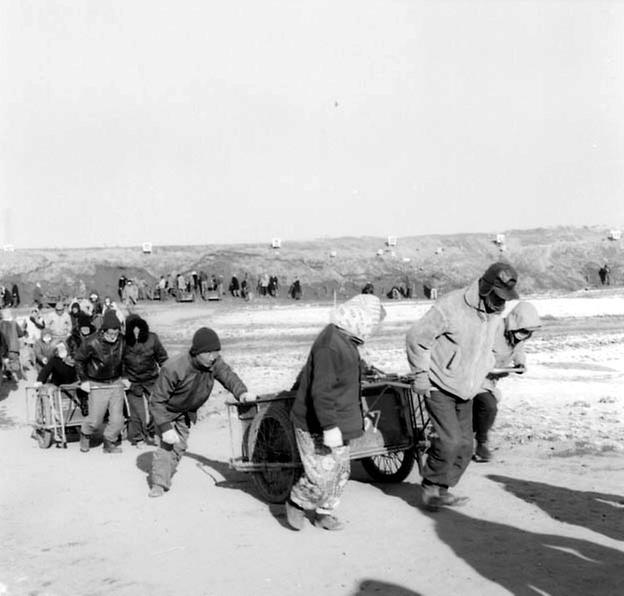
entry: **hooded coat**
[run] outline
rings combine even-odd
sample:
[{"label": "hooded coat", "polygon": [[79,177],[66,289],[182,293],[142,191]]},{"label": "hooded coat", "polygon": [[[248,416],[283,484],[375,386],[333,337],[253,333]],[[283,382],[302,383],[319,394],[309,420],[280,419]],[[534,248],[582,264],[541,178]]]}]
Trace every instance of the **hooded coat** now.
[{"label": "hooded coat", "polygon": [[358,346],[364,342],[385,317],[385,312],[377,297],[370,295],[360,295],[337,307],[330,315],[331,323],[324,328],[314,342],[306,362],[294,387],[297,391],[291,412],[291,418],[295,426],[313,434],[320,434],[325,430],[336,427],[340,428],[345,442],[363,435],[364,426],[361,408],[361,376],[363,365]]},{"label": "hooded coat", "polygon": [[[125,374],[131,383],[142,383],[154,381],[158,376],[160,368],[169,357],[157,334],[150,331],[147,322],[138,315],[130,315],[126,320],[126,347],[124,355],[124,364]],[[134,329],[139,329],[138,338],[135,338]]]},{"label": "hooded coat", "polygon": [[[500,323],[497,329],[494,345],[495,367],[500,368],[511,366],[526,366],[526,356],[524,350],[525,341],[516,342],[511,332],[522,329],[535,330],[542,326],[537,311],[533,305],[528,302],[519,302]],[[499,401],[502,396],[497,386],[498,378],[489,376],[483,382],[483,389],[491,392]]]}]

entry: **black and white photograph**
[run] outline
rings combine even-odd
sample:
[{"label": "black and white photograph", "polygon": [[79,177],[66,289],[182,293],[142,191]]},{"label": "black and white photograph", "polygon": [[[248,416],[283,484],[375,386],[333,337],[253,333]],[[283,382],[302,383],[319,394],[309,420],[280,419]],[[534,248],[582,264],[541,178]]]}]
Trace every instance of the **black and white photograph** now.
[{"label": "black and white photograph", "polygon": [[624,1],[604,0],[0,0],[0,596],[620,596],[624,590]]}]

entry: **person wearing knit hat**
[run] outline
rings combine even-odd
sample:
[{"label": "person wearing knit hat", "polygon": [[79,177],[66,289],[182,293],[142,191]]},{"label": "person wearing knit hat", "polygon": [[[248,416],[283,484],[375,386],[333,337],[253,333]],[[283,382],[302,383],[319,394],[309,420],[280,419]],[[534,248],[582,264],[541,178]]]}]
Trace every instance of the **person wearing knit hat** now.
[{"label": "person wearing knit hat", "polygon": [[90,440],[93,433],[103,422],[108,411],[108,421],[103,434],[103,448],[105,453],[121,453],[121,447],[117,444],[125,422],[123,413],[124,403],[124,389],[129,383],[122,378],[123,356],[126,342],[120,332],[121,324],[113,309],[106,311],[99,331],[81,339],[81,343],[74,356],[77,375],[80,382],[80,390],[88,393],[88,416],[81,426],[80,450],[87,453],[90,448]]},{"label": "person wearing knit hat", "polygon": [[334,308],[330,315],[330,322],[315,339],[306,362],[293,388],[297,391],[291,412],[296,441],[305,472],[293,487],[286,505],[286,514],[289,525],[297,531],[304,527],[307,510],[315,513],[314,526],[328,530],[340,530],[344,526],[334,515],[350,473],[349,441],[363,435],[364,427],[360,398],[360,376],[363,368],[359,348],[372,334],[385,317],[385,310],[376,296],[363,293]]},{"label": "person wearing knit hat", "polygon": [[255,401],[256,396],[248,391],[247,387],[221,356],[221,344],[217,332],[207,327],[202,327],[194,333],[189,350],[166,361],[162,366],[158,377],[153,387],[149,402],[150,412],[157,432],[161,438],[160,444],[152,459],[149,497],[160,497],[171,488],[171,479],[186,449],[191,425],[196,422],[198,410],[209,398],[216,380],[241,402]]},{"label": "person wearing knit hat", "polygon": [[422,473],[421,505],[430,510],[463,505],[469,498],[452,494],[449,489],[457,484],[471,461],[473,450],[472,400],[479,392],[486,377],[494,365],[494,344],[496,332],[507,301],[517,299],[517,273],[509,263],[499,262],[491,265],[480,277],[465,288],[452,291],[438,299],[432,307],[408,330],[406,338],[406,353],[414,378],[412,390],[426,405],[435,432]]}]

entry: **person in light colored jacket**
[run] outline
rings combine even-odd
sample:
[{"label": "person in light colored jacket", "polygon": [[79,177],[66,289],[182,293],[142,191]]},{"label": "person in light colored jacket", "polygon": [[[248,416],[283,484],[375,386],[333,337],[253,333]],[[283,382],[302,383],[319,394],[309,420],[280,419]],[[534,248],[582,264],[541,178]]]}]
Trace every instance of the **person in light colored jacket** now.
[{"label": "person in light colored jacket", "polygon": [[65,341],[72,331],[72,323],[70,315],[66,310],[65,305],[62,301],[56,303],[53,312],[49,313],[45,318],[45,327],[50,330],[52,337],[55,342],[61,341]]},{"label": "person in light colored jacket", "polygon": [[[495,370],[512,366],[521,374],[526,371],[526,356],[524,352],[525,343],[541,325],[540,319],[536,308],[528,302],[519,302],[500,323],[497,329],[494,346],[495,362]],[[476,444],[474,459],[483,462],[491,460],[492,456],[488,444],[488,434],[495,421],[498,409],[497,404],[501,397],[500,390],[497,385],[498,380],[508,375],[508,372],[489,372],[485,379],[481,390],[473,400],[473,429],[475,434]]]},{"label": "person in light colored jacket", "polygon": [[426,508],[435,509],[441,506],[457,506],[465,503],[467,498],[454,495],[447,489],[456,485],[470,462],[473,450],[472,399],[480,391],[486,376],[494,366],[494,338],[506,301],[519,298],[516,291],[517,273],[508,263],[499,262],[490,266],[481,277],[466,288],[453,291],[439,298],[423,317],[408,330],[406,341],[407,357],[414,376],[413,391],[424,400],[434,428],[435,434],[423,469],[422,502]]}]

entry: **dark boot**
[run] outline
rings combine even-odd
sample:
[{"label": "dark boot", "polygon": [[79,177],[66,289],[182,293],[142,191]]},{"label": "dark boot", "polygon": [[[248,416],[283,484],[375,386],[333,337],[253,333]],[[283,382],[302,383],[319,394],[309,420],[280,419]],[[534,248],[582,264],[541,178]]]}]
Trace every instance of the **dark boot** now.
[{"label": "dark boot", "polygon": [[80,436],[80,451],[85,453],[89,451],[90,449],[90,442],[91,436],[89,435],[83,434],[81,431]]},{"label": "dark boot", "polygon": [[122,448],[114,443],[115,442],[110,441],[105,438],[103,440],[103,449],[104,453],[110,453],[112,454],[116,453],[120,453],[122,452]]}]

